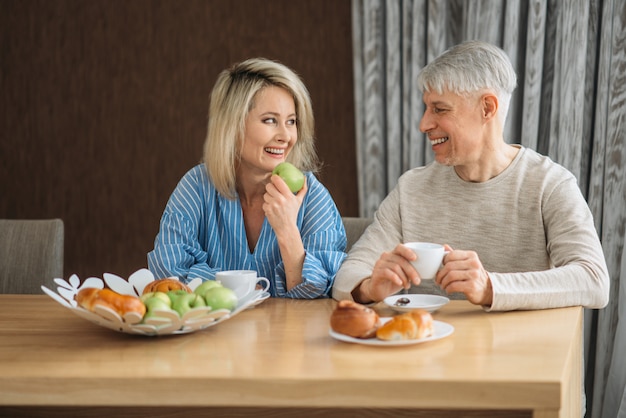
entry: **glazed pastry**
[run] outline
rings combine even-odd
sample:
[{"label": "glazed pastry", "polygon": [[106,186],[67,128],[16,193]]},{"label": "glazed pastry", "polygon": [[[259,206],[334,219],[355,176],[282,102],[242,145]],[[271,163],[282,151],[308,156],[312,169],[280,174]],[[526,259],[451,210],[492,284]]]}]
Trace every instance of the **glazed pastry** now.
[{"label": "glazed pastry", "polygon": [[77,294],[75,298],[78,305],[94,313],[97,306],[107,307],[117,313],[122,317],[131,312],[135,312],[142,317],[146,313],[146,308],[143,302],[137,296],[123,295],[115,292],[109,289],[89,288],[82,288]]},{"label": "glazed pastry", "polygon": [[369,338],[374,337],[377,329],[380,325],[380,319],[377,313],[372,309],[352,301],[346,300],[339,301],[330,318],[331,329],[336,332],[342,334],[357,338]]},{"label": "glazed pastry", "polygon": [[166,278],[164,279],[155,280],[147,284],[142,293],[143,294],[160,291],[159,292],[166,293],[173,290],[184,290],[191,294],[192,291],[187,285],[180,281],[176,278]]}]

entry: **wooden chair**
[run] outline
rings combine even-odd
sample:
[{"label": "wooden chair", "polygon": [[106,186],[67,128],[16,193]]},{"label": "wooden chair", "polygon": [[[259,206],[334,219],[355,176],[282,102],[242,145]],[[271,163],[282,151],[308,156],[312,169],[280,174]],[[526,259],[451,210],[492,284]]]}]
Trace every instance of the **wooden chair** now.
[{"label": "wooden chair", "polygon": [[355,217],[342,217],[347,237],[346,254],[352,246],[360,237],[365,230],[371,223],[373,220],[369,218]]},{"label": "wooden chair", "polygon": [[19,294],[43,294],[41,284],[55,291],[57,286],[53,283],[53,278],[63,278],[64,234],[64,222],[60,219],[24,220],[0,219],[0,293]]}]

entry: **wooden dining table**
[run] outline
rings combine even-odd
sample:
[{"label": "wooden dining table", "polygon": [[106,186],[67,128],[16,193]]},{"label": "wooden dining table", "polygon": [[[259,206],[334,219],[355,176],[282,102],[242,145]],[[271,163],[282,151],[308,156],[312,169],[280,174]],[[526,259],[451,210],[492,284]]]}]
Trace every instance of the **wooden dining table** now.
[{"label": "wooden dining table", "polygon": [[[330,299],[298,300],[272,298],[217,325],[193,333],[155,337],[132,335],[106,329],[81,318],[46,295],[0,295],[0,416],[58,417],[191,416],[322,417],[339,416],[378,417],[580,417],[582,402],[582,333],[583,311],[580,307],[530,311],[488,312],[466,301],[452,301],[432,314],[435,320],[454,326],[454,332],[445,338],[403,346],[370,346],[340,341],[330,336],[329,318],[337,302]],[[374,306],[381,316],[395,315],[384,303]]]}]

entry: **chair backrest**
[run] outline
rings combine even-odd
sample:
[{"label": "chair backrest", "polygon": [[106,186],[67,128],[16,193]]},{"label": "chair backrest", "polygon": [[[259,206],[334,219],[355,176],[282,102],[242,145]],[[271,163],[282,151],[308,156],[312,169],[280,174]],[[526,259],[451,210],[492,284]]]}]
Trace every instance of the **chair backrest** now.
[{"label": "chair backrest", "polygon": [[347,241],[346,252],[348,252],[352,246],[360,237],[367,227],[371,224],[373,220],[369,218],[357,217],[342,217],[343,222],[347,237]]},{"label": "chair backrest", "polygon": [[64,222],[60,219],[26,220],[0,219],[0,293],[23,294],[42,294],[41,285],[56,290],[53,278],[63,278],[64,236]]}]

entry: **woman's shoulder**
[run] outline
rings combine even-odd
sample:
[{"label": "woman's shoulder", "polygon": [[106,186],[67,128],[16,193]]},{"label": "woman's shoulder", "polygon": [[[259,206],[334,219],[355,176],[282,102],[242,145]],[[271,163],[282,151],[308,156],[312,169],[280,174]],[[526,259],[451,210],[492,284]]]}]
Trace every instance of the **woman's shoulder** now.
[{"label": "woman's shoulder", "polygon": [[309,192],[313,192],[317,193],[322,192],[327,192],[326,188],[323,184],[317,177],[315,173],[308,171],[304,172]]},{"label": "woman's shoulder", "polygon": [[314,233],[330,228],[340,230],[343,224],[334,200],[330,193],[313,172],[305,172],[307,187],[307,192],[304,199],[302,207],[303,208],[302,215],[304,219],[303,227],[302,231],[306,231],[307,234]]},{"label": "woman's shoulder", "polygon": [[200,163],[191,168],[183,175],[183,179],[193,179],[198,182],[203,181],[208,181],[208,177],[206,168],[204,164]]},{"label": "woman's shoulder", "polygon": [[183,175],[178,184],[177,189],[180,192],[186,194],[211,195],[215,193],[216,191],[207,173],[206,167],[202,164],[198,164],[190,169]]},{"label": "woman's shoulder", "polygon": [[200,163],[188,170],[186,174],[183,177],[183,179],[188,179],[188,180],[200,185],[211,189],[215,189],[207,170],[206,166],[202,163]]},{"label": "woman's shoulder", "polygon": [[315,174],[311,172],[304,172],[307,184],[307,192],[305,197],[305,201],[310,202],[314,202],[321,203],[320,207],[334,206],[334,200],[331,194],[321,181],[317,178]]}]

